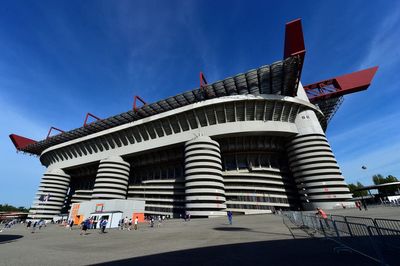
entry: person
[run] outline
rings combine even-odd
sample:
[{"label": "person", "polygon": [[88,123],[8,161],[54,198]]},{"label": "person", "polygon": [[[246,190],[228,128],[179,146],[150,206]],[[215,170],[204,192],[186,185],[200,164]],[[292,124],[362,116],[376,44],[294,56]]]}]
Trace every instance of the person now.
[{"label": "person", "polygon": [[105,219],[102,221],[101,228],[101,233],[105,233],[105,230],[108,222],[107,219]]},{"label": "person", "polygon": [[69,223],[69,230],[72,230],[73,224],[74,226],[74,221],[71,219]]},{"label": "person", "polygon": [[229,224],[232,225],[232,217],[233,215],[231,211],[228,211],[227,213]]},{"label": "person", "polygon": [[362,203],[365,211],[367,211],[368,210],[367,205],[365,200],[363,200]]},{"label": "person", "polygon": [[31,233],[34,233],[37,225],[37,221],[34,221],[33,226],[32,224],[32,229]]},{"label": "person", "polygon": [[[119,221],[119,229],[122,230],[123,230],[124,222],[124,218],[120,218],[122,219]],[[100,227],[101,229],[101,224]]]},{"label": "person", "polygon": [[159,214],[158,219],[157,227],[161,227],[162,223],[161,217]]},{"label": "person", "polygon": [[126,216],[123,221],[124,225],[124,229],[128,229],[129,220],[127,216]]},{"label": "person", "polygon": [[39,220],[38,226],[40,227],[38,227],[40,231],[41,229],[44,225],[44,220],[40,219],[42,220]]},{"label": "person", "polygon": [[317,208],[317,212],[316,215],[317,215],[324,220],[327,227],[329,228],[328,220],[328,216],[327,215],[321,208]]},{"label": "person", "polygon": [[82,226],[81,230],[80,235],[85,234],[86,234],[86,232],[89,226],[90,226],[90,222],[89,219],[87,219],[82,222]]},{"label": "person", "polygon": [[356,201],[355,204],[357,208],[361,211],[362,210],[361,205],[359,201]]},{"label": "person", "polygon": [[103,221],[103,218],[100,218],[98,223],[100,231],[101,231],[101,225]]},{"label": "person", "polygon": [[150,221],[150,226],[153,227],[154,227],[154,218],[155,217],[151,216]]},{"label": "person", "polygon": [[129,219],[129,224],[128,231],[131,231],[132,225],[132,218]]},{"label": "person", "polygon": [[134,221],[134,230],[138,230],[138,217],[137,215]]},{"label": "person", "polygon": [[32,223],[32,221],[30,219],[27,223],[27,228],[31,228],[30,227]]}]

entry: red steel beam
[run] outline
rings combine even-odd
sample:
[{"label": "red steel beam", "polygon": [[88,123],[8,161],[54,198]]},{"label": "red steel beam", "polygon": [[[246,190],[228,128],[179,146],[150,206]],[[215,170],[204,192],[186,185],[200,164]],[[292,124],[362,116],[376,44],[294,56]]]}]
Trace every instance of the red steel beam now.
[{"label": "red steel beam", "polygon": [[370,68],[348,74],[314,83],[303,86],[311,102],[314,102],[334,97],[339,97],[343,95],[365,90],[369,87],[374,76],[379,66],[375,66]]},{"label": "red steel beam", "polygon": [[306,52],[303,33],[301,21],[301,19],[300,18],[287,23],[286,22],[285,32],[284,55],[284,59],[285,59],[291,56],[300,55],[300,56],[303,60]]},{"label": "red steel beam", "polygon": [[202,88],[206,85],[208,84],[204,74],[202,73],[204,72],[200,72],[199,76],[200,82],[200,88]]},{"label": "red steel beam", "polygon": [[300,18],[287,23],[286,22],[285,31],[284,54],[284,59],[291,57],[298,56],[299,58],[299,69],[297,74],[296,81],[295,89],[293,93],[293,97],[297,95],[297,90],[299,82],[301,77],[303,64],[304,64],[304,60],[306,51],[305,46],[303,32],[302,27],[301,20]]},{"label": "red steel beam", "polygon": [[60,129],[53,127],[52,126],[49,130],[48,134],[47,135],[46,139],[50,137],[50,133],[54,130],[56,130],[60,132],[60,133],[64,133],[64,131]]},{"label": "red steel beam", "polygon": [[10,138],[17,150],[21,150],[30,145],[31,144],[36,143],[37,141],[24,137],[14,134],[10,134],[9,136]]},{"label": "red steel beam", "polygon": [[100,118],[90,113],[87,113],[85,118],[83,126],[85,127],[87,124],[87,123],[89,116],[97,120],[101,120]]},{"label": "red steel beam", "polygon": [[133,107],[133,111],[134,111],[136,112],[138,108],[137,107],[137,100],[140,100],[138,101],[143,102],[141,103],[145,105],[147,104],[143,99],[136,95],[134,97]]}]

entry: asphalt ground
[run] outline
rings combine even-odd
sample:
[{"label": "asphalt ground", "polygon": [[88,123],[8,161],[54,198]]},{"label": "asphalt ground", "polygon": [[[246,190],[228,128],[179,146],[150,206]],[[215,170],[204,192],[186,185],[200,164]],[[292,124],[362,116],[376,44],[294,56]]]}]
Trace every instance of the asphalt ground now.
[{"label": "asphalt ground", "polygon": [[337,244],[331,241],[320,238],[311,237],[301,230],[279,216],[269,215],[253,215],[249,216],[233,216],[234,225],[229,225],[225,217],[210,219],[192,219],[189,223],[181,220],[170,220],[165,222],[159,227],[152,228],[145,224],[141,224],[138,231],[124,231],[113,229],[102,234],[97,230],[89,230],[86,235],[81,235],[78,227],[71,231],[58,225],[50,225],[33,233],[23,225],[18,225],[10,229],[3,230],[0,234],[0,265],[89,265],[102,263],[106,265],[152,265],[156,264],[163,265],[375,265],[373,261],[357,254],[345,251],[340,251]]}]

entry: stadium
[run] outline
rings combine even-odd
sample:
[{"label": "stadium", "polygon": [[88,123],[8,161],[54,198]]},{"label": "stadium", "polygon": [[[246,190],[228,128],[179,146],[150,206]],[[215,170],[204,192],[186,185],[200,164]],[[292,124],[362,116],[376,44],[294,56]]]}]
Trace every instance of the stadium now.
[{"label": "stadium", "polygon": [[[208,217],[226,215],[227,211],[244,214],[268,213],[277,209],[299,209],[310,210],[319,207],[329,209],[348,204],[352,197],[325,134],[329,122],[342,103],[344,95],[368,89],[378,67],[367,69],[302,86],[300,79],[306,52],[300,19],[286,24],[283,59],[213,83],[207,83],[205,76],[200,72],[200,87],[153,103],[147,103],[136,95],[132,110],[102,120],[88,112],[83,127],[65,132],[52,127],[46,139],[37,141],[14,134],[9,135],[18,151],[38,156],[46,169],[29,214],[31,218],[51,219],[55,216],[67,212],[73,203],[95,200],[145,200],[145,214],[179,216],[188,212],[193,217]],[[59,134],[50,136],[52,130],[59,130]],[[88,123],[89,117],[93,118],[94,122]]]}]

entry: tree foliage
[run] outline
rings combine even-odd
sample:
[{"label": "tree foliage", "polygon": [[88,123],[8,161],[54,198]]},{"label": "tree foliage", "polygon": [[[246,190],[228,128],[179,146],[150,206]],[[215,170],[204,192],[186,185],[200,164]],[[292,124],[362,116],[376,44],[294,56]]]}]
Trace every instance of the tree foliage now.
[{"label": "tree foliage", "polygon": [[[374,184],[377,185],[395,182],[398,182],[398,180],[395,176],[389,175],[386,178],[384,177],[380,174],[375,174],[377,175],[373,175],[372,179]],[[398,189],[396,186],[391,186],[393,187],[386,187],[378,188],[378,190],[379,194],[383,194],[388,195],[394,194]]]},{"label": "tree foliage", "polygon": [[5,204],[4,205],[0,204],[0,212],[28,212],[29,210],[30,209],[25,209],[27,208],[20,206],[22,207],[16,207],[11,205]]},{"label": "tree foliage", "polygon": [[355,191],[364,187],[364,185],[362,183],[358,182],[355,184],[350,183],[348,186],[348,187],[350,191],[353,195],[355,197],[367,196],[368,195],[368,191],[365,190],[361,191]]}]

